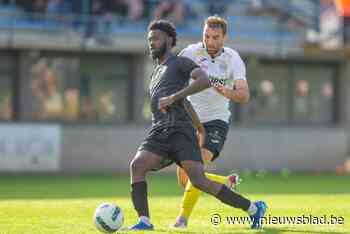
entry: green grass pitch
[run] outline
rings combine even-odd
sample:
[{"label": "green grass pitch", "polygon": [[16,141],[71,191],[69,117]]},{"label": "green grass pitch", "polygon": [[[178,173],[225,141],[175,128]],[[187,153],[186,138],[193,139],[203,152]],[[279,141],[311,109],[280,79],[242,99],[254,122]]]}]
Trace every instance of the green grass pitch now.
[{"label": "green grass pitch", "polygon": [[[245,177],[239,188],[241,193],[252,199],[263,199],[268,203],[269,209],[267,214],[271,217],[291,217],[304,216],[321,217],[325,215],[328,219],[332,215],[343,220],[343,224],[331,225],[303,224],[275,224],[265,225],[263,230],[259,231],[250,230],[247,224],[230,224],[223,222],[217,226],[211,225],[210,216],[216,213],[223,217],[238,216],[246,216],[242,211],[225,206],[215,199],[207,195],[201,197],[195,209],[189,224],[189,228],[181,231],[171,230],[167,227],[173,223],[179,209],[182,193],[176,181],[175,175],[154,173],[148,179],[150,208],[152,221],[155,226],[155,231],[147,233],[185,233],[189,234],[200,233],[271,233],[275,234],[294,233],[307,233],[316,234],[333,233],[337,234],[350,233],[350,176],[338,176],[330,174],[315,175],[297,174],[284,177],[278,175],[254,176]],[[0,234],[59,234],[64,233],[75,234],[84,233],[88,234],[99,233],[92,222],[92,217],[95,207],[102,202],[115,202],[121,207],[125,215],[125,226],[135,224],[136,218],[130,199],[129,177],[119,175],[49,176],[21,175],[0,175]]]}]

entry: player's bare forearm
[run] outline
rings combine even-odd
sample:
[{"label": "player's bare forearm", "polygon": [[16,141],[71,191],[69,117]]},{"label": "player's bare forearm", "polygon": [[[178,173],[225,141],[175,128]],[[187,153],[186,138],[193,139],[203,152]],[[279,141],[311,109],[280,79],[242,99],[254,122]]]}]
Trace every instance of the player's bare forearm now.
[{"label": "player's bare forearm", "polygon": [[204,128],[201,122],[200,121],[200,120],[191,103],[186,99],[184,100],[184,104],[186,111],[190,114],[194,127],[198,130],[203,130]]},{"label": "player's bare forearm", "polygon": [[227,88],[224,86],[218,86],[214,88],[221,94],[227,98],[233,101],[240,103],[246,103],[248,102],[250,98],[249,89],[247,82],[244,80],[240,80],[236,81],[233,89]]},{"label": "player's bare forearm", "polygon": [[199,92],[210,87],[210,81],[206,73],[200,69],[198,68],[196,69],[194,69],[191,74],[191,78],[194,80],[190,85],[181,90],[177,92],[172,95],[174,100],[175,101],[186,98],[186,97]]},{"label": "player's bare forearm", "polygon": [[226,96],[231,100],[240,103],[247,103],[249,100],[250,99],[249,90],[243,89],[233,89],[235,90],[229,89]]}]

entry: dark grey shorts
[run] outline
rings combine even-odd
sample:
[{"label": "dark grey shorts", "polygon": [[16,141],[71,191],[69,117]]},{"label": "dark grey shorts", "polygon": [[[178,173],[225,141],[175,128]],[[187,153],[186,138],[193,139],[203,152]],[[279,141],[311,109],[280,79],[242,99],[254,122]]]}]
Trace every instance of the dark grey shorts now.
[{"label": "dark grey shorts", "polygon": [[221,120],[215,120],[204,123],[203,125],[206,131],[206,136],[204,146],[202,147],[208,150],[213,153],[213,157],[212,161],[213,161],[219,156],[221,151],[223,148],[228,132],[229,128],[229,124]]},{"label": "dark grey shorts", "polygon": [[159,170],[166,167],[170,165],[174,162],[181,167],[181,161],[188,160],[197,161],[202,162],[201,154],[195,130],[191,127],[167,127],[169,128],[155,129],[151,129],[148,135],[145,139],[141,144],[138,151],[145,150],[156,154],[164,158],[163,159],[160,166],[153,170]]}]

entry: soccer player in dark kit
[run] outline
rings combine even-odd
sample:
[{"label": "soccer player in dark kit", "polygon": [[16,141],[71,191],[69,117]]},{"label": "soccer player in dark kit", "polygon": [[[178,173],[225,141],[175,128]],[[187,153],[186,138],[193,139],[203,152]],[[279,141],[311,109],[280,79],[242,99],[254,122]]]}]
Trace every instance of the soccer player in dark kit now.
[{"label": "soccer player in dark kit", "polygon": [[[265,214],[266,207],[257,207],[255,203],[232,191],[224,185],[210,180],[205,175],[195,128],[203,135],[203,128],[190,103],[186,100],[187,96],[201,91],[210,87],[210,82],[205,72],[200,69],[193,61],[185,57],[172,55],[171,49],[176,45],[176,30],[171,22],[164,20],[152,21],[148,28],[148,44],[151,57],[157,64],[152,74],[150,88],[152,119],[152,127],[148,135],[142,143],[130,164],[131,184],[131,198],[139,219],[138,223],[129,229],[134,230],[153,230],[153,225],[151,224],[148,204],[146,176],[149,171],[162,169],[174,162],[185,171],[193,185],[200,190],[214,196],[224,203],[232,207],[239,208],[247,212],[256,226],[260,227],[260,220]],[[195,81],[188,85],[191,78]]]}]

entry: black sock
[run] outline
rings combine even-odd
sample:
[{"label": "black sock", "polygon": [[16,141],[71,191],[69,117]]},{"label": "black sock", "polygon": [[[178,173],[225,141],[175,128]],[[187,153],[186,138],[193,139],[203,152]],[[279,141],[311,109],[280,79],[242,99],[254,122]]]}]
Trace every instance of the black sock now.
[{"label": "black sock", "polygon": [[222,186],[221,190],[219,192],[216,196],[220,201],[224,203],[233,207],[243,209],[241,210],[247,211],[251,203],[249,200],[238,194],[232,191],[225,186]]},{"label": "black sock", "polygon": [[142,216],[150,217],[149,216],[149,212],[147,194],[147,183],[144,181],[140,181],[142,182],[137,182],[132,184],[131,187],[132,187],[131,196],[134,207],[137,212],[139,217]]}]

